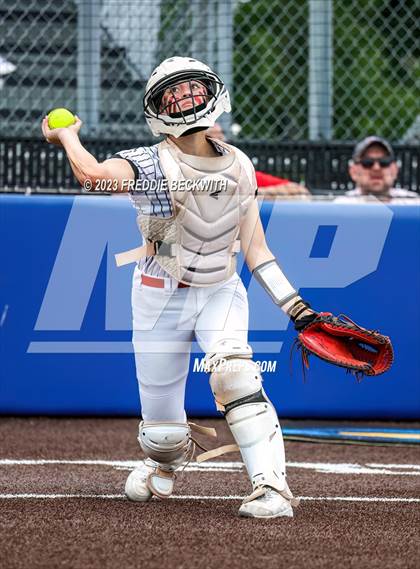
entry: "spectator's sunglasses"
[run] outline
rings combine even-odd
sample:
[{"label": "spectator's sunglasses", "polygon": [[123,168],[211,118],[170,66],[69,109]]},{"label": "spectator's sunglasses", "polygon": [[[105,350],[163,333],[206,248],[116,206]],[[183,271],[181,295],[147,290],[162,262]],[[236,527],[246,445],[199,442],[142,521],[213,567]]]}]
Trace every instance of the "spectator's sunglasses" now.
[{"label": "spectator's sunglasses", "polygon": [[385,168],[390,166],[394,161],[394,158],[390,157],[385,157],[381,158],[365,158],[358,161],[356,163],[361,165],[363,168],[370,169],[374,166],[375,163],[378,163],[381,168]]}]

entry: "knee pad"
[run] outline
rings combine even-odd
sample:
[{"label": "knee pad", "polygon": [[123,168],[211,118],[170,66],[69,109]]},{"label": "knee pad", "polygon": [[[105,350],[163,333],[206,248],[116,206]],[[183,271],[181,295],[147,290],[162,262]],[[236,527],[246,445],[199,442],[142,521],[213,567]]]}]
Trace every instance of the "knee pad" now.
[{"label": "knee pad", "polygon": [[141,421],[139,428],[139,433],[138,440],[142,449],[146,456],[160,465],[163,470],[170,471],[176,470],[188,457],[191,446],[191,432],[188,423],[174,423],[152,422]]},{"label": "knee pad", "polygon": [[257,364],[251,360],[247,360],[232,358],[223,363],[218,366],[217,370],[213,371],[210,378],[210,385],[219,410],[227,414],[233,406],[237,406],[252,401],[265,401],[262,392],[262,378]]},{"label": "knee pad", "polygon": [[219,366],[223,362],[233,358],[246,359],[251,359],[253,354],[250,346],[233,339],[226,339],[219,341],[213,345],[211,350],[206,354],[204,362],[206,371],[211,372]]},{"label": "knee pad", "polygon": [[252,349],[247,345],[242,345],[231,340],[226,340],[215,345],[215,349],[206,356],[206,362],[207,368],[211,373],[210,380],[210,384],[218,409],[227,414],[230,404],[239,400],[246,399],[250,396],[261,392],[262,384],[262,380],[258,365],[252,361]]}]

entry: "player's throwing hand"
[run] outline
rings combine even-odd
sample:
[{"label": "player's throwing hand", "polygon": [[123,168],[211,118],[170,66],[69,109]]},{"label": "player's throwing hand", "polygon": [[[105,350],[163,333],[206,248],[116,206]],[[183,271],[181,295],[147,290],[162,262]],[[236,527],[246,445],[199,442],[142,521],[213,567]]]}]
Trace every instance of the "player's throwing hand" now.
[{"label": "player's throwing hand", "polygon": [[48,116],[43,117],[41,128],[42,128],[42,132],[47,142],[58,146],[62,146],[62,137],[75,134],[77,135],[83,123],[77,115],[75,117],[76,121],[73,125],[63,128],[57,128],[51,129],[48,124]]}]

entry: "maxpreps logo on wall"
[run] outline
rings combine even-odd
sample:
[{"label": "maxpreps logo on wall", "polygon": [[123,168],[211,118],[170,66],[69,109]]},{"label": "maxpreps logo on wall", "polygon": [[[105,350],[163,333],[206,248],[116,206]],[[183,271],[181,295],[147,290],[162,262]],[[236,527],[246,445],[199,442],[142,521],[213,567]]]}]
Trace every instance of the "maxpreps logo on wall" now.
[{"label": "maxpreps logo on wall", "polygon": [[[33,337],[28,347],[29,353],[131,353],[132,349],[130,332],[132,328],[131,305],[131,287],[134,264],[120,268],[116,267],[114,254],[139,246],[140,240],[135,217],[136,213],[129,200],[123,197],[98,197],[83,196],[75,198],[67,221],[34,329]],[[264,205],[263,218],[268,246],[279,261],[285,273],[296,288],[344,288],[375,271],[378,265],[393,215],[392,210],[380,202],[369,204],[353,204],[276,202]],[[251,279],[248,289],[250,309],[250,331],[273,331],[286,330],[289,320],[274,304],[256,281]],[[91,298],[98,289],[104,297],[92,320],[87,337],[85,317],[92,305]],[[251,341],[256,353],[278,353],[283,342]],[[242,273],[242,255],[238,260],[238,272]],[[106,257],[106,271],[98,272]],[[48,342],[40,338],[48,331]]]},{"label": "maxpreps logo on wall", "polygon": [[[194,358],[192,371],[196,373],[219,371],[221,369],[234,372],[241,370],[241,366],[236,363],[229,366],[229,361],[233,360],[225,360],[225,359],[221,361],[222,365],[218,364],[213,368],[207,369],[206,364],[205,357],[199,358]],[[275,373],[277,368],[277,360],[255,360],[255,364],[258,366],[260,373]]]}]

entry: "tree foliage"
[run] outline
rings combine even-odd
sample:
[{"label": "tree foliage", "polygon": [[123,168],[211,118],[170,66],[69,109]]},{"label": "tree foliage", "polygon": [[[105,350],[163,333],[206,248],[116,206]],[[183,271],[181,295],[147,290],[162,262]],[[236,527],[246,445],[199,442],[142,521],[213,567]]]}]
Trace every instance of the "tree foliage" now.
[{"label": "tree foliage", "polygon": [[[373,132],[394,140],[400,139],[415,120],[419,110],[420,49],[418,41],[418,23],[420,19],[420,8],[417,0],[353,0],[346,2],[335,0],[333,6],[333,130],[335,139],[358,139]],[[234,120],[242,126],[241,138],[280,139],[308,138],[308,32],[309,5],[307,0],[254,0],[236,3],[234,23],[234,83],[233,98]]]}]

